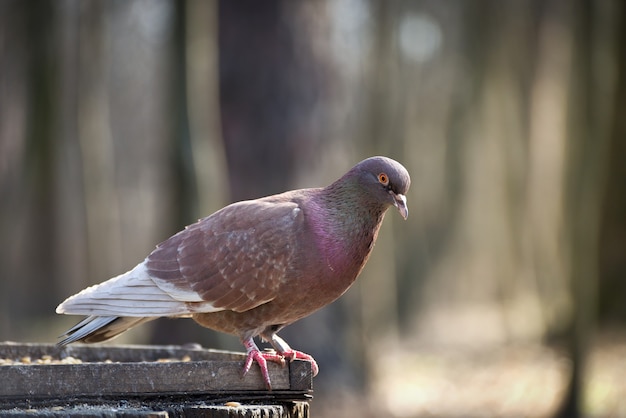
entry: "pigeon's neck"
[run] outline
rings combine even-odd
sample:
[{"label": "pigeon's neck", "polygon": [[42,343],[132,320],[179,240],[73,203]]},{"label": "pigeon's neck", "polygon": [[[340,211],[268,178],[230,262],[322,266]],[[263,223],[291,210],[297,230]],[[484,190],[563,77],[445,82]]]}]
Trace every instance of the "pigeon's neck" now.
[{"label": "pigeon's neck", "polygon": [[357,193],[351,188],[357,186],[349,184],[334,184],[322,190],[313,202],[314,209],[312,215],[313,227],[318,240],[319,247],[331,270],[342,276],[346,275],[354,279],[358,274],[365,263],[372,249],[385,213],[386,209],[367,200],[368,196]]}]

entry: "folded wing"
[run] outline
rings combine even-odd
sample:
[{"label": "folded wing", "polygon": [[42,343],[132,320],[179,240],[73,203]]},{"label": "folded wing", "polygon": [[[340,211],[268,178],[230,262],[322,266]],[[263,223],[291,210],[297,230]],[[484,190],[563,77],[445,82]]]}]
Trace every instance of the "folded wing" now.
[{"label": "folded wing", "polygon": [[140,264],[128,272],[100,284],[88,288],[64,301],[57,309],[58,313],[104,316],[143,317],[172,316],[186,316],[196,313],[229,310],[242,312],[268,302],[275,298],[281,285],[287,278],[294,259],[296,237],[303,222],[303,216],[297,204],[288,200],[278,200],[274,198],[241,202],[230,205],[190,226],[162,243]]}]

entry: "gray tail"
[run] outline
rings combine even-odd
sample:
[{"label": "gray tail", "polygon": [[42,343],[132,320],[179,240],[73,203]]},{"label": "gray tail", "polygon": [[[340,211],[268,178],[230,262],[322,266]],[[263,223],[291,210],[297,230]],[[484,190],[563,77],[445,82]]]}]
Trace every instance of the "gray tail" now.
[{"label": "gray tail", "polygon": [[154,318],[136,317],[98,316],[88,316],[61,336],[64,337],[57,345],[62,346],[79,341],[87,343],[93,343],[106,341],[115,337],[129,329],[135,326],[153,319]]}]

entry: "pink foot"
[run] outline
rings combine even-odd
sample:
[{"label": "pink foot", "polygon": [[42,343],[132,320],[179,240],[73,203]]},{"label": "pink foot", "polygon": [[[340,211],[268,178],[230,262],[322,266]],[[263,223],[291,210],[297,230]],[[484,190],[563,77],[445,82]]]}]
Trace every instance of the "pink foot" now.
[{"label": "pink foot", "polygon": [[271,338],[270,342],[276,351],[260,351],[252,337],[241,341],[246,349],[247,355],[242,374],[244,377],[252,366],[255,361],[259,366],[267,389],[271,391],[271,384],[267,362],[270,361],[285,365],[285,358],[291,362],[297,359],[310,362],[313,376],[317,375],[319,371],[319,367],[314,359],[311,355],[290,348],[284,340],[274,334]]},{"label": "pink foot", "polygon": [[293,349],[281,338],[277,334],[273,334],[267,338],[266,338],[275,349],[278,352],[283,356],[291,361],[298,359],[309,361],[311,364],[313,376],[317,375],[319,371],[319,368],[316,362],[312,356],[302,352]]},{"label": "pink foot", "polygon": [[269,371],[267,365],[267,361],[270,361],[278,363],[284,366],[285,364],[284,356],[271,351],[260,351],[254,342],[252,338],[242,341],[247,351],[247,356],[242,373],[242,377],[245,376],[250,369],[254,361],[259,365],[267,390],[271,390],[271,383],[269,375]]},{"label": "pink foot", "polygon": [[312,373],[314,377],[319,373],[319,368],[314,358],[310,355],[293,349],[289,349],[281,353],[283,357],[291,361],[298,359],[299,360],[303,360],[307,361],[311,363]]}]

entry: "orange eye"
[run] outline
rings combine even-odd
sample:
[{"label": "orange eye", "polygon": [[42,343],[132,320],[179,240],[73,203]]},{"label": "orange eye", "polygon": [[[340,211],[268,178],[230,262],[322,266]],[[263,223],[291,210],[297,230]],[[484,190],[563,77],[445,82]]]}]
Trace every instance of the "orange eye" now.
[{"label": "orange eye", "polygon": [[381,184],[385,186],[386,186],[389,184],[389,180],[388,176],[384,173],[380,173],[378,176],[378,179]]}]

